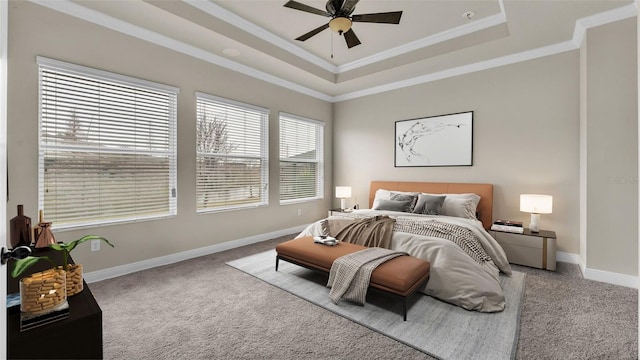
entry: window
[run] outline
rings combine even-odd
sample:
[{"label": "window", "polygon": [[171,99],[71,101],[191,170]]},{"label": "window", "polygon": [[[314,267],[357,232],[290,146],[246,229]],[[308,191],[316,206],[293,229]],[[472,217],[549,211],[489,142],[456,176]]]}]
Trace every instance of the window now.
[{"label": "window", "polygon": [[323,198],[324,181],[323,170],[323,137],[324,123],[280,112],[280,204],[284,203],[319,199]]},{"label": "window", "polygon": [[202,212],[234,209],[259,206],[268,204],[268,122],[269,110],[246,104],[201,93],[196,93],[197,103],[197,170],[196,179],[197,211]]},{"label": "window", "polygon": [[178,89],[173,87],[44,58],[38,56],[40,90],[39,103],[39,208],[44,210],[46,220],[52,222],[55,228],[70,228],[165,217],[176,215],[176,106]]}]

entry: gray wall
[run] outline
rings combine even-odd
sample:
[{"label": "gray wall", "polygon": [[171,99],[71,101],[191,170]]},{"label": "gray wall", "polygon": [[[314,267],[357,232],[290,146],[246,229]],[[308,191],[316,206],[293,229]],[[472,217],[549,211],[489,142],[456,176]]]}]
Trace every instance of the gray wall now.
[{"label": "gray wall", "polygon": [[[541,215],[541,228],[557,231],[559,251],[580,254],[580,130],[581,112],[589,133],[583,156],[588,167],[588,191],[588,226],[584,226],[589,268],[635,275],[637,270],[637,234],[637,184],[637,124],[637,89],[625,79],[635,79],[635,48],[634,19],[588,30],[588,47],[575,51],[334,104],[305,96],[27,2],[10,3],[9,44],[8,140],[10,190],[7,217],[12,218],[17,204],[24,204],[28,215],[37,218],[37,67],[34,58],[39,55],[180,87],[178,103],[178,216],[170,219],[55,233],[59,240],[71,240],[88,233],[102,234],[115,242],[117,248],[91,253],[86,245],[73,253],[89,272],[306,224],[326,215],[326,209],[337,202],[333,197],[333,184],[353,186],[354,196],[348,203],[366,206],[370,180],[489,182],[495,185],[494,218],[506,218],[528,222],[530,215],[519,212],[519,193],[541,193],[555,196],[553,214]],[[270,108],[270,207],[205,215],[195,215],[195,90]],[[277,119],[278,110],[326,121],[325,152],[326,200],[287,206],[278,206]],[[474,164],[470,167],[427,168],[394,168],[393,157],[394,121],[462,111],[474,111]],[[581,79],[588,79],[590,86],[585,88],[581,97]],[[579,69],[584,62],[583,77]]]},{"label": "gray wall", "polygon": [[586,55],[586,142],[587,146],[586,161],[587,210],[586,267],[627,274],[637,274],[638,204],[638,128],[636,46],[636,19],[629,19],[589,30],[587,34]]},{"label": "gray wall", "polygon": [[[26,2],[12,2],[9,9],[8,144],[10,189],[7,216],[11,218],[16,215],[16,204],[24,204],[27,215],[37,222],[38,187],[38,71],[35,59],[38,55],[180,87],[178,106],[178,215],[171,219],[142,222],[73,231],[55,232],[57,240],[68,241],[90,233],[103,235],[115,243],[116,247],[90,253],[88,244],[74,250],[74,258],[83,264],[87,272],[107,268],[229,241],[268,233],[306,224],[325,215],[333,197],[330,185],[332,176],[332,104],[278,87],[90,23]],[[233,211],[196,216],[195,187],[195,142],[196,138],[195,91],[200,91],[264,107],[270,108],[270,206],[247,210]],[[325,122],[325,176],[327,180],[324,200],[284,206],[278,205],[278,114],[279,110]],[[302,210],[299,217],[296,209]]]},{"label": "gray wall", "polygon": [[[580,50],[543,58],[342,102],[335,105],[334,126],[334,182],[352,186],[354,190],[353,202],[366,206],[368,199],[368,185],[371,180],[485,182],[495,184],[493,219],[504,218],[529,222],[529,214],[519,212],[519,193],[548,194],[554,196],[553,213],[541,215],[541,228],[557,231],[559,251],[574,254],[580,254],[580,120],[581,98]],[[637,215],[637,100],[635,19],[631,19],[589,30],[585,73],[589,85],[585,90],[583,109],[587,114],[588,134],[584,155],[588,160],[588,216],[587,231],[588,259],[580,259],[588,268],[637,276]],[[473,167],[394,168],[394,121],[452,113],[474,110]]]},{"label": "gray wall", "polygon": [[[554,196],[553,213],[541,215],[541,228],[557,231],[559,251],[578,253],[578,179],[579,163],[578,132],[579,88],[578,51],[552,56],[412,87],[339,103],[335,106],[334,163],[335,182],[353,185],[358,202],[366,205],[370,180],[395,180],[463,182],[483,182],[495,184],[493,219],[504,218],[529,222],[530,214],[519,212],[519,195],[523,193],[547,194]],[[451,113],[474,110],[473,167],[440,167],[394,168],[394,121]]]}]

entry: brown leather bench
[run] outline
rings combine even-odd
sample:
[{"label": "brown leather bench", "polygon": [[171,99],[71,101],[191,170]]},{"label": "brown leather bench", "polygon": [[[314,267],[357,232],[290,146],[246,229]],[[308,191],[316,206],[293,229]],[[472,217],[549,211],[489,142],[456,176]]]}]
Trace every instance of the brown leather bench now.
[{"label": "brown leather bench", "polygon": [[[426,282],[429,276],[430,263],[426,261],[410,256],[399,256],[380,265],[372,272],[369,287],[400,297],[403,301],[403,315],[406,322],[408,301],[418,288]],[[274,270],[278,271],[279,260],[284,260],[291,263],[311,269],[329,273],[333,263],[336,258],[367,248],[363,246],[349,243],[340,242],[335,246],[330,246],[314,243],[312,237],[302,237],[281,243],[276,246],[276,266]]]}]

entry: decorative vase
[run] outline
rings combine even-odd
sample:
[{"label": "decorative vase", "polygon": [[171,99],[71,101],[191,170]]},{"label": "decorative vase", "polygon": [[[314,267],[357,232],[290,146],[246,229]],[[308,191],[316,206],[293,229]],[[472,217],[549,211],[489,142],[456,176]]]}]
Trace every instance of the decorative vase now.
[{"label": "decorative vase", "polygon": [[51,230],[51,222],[40,222],[37,227],[34,228],[35,248],[39,249],[44,248],[48,248],[50,244],[55,244],[56,242],[55,238]]},{"label": "decorative vase", "polygon": [[81,264],[70,264],[69,268],[66,272],[66,292],[68,297],[72,296],[79,293],[83,290],[83,268]]},{"label": "decorative vase", "polygon": [[18,205],[17,208],[18,215],[10,220],[10,243],[13,249],[19,246],[27,246],[31,245],[32,240],[31,233],[31,219],[24,215],[23,205]]},{"label": "decorative vase", "polygon": [[21,303],[20,308],[22,312],[34,315],[45,314],[49,312],[55,311],[58,306],[62,306],[67,300],[66,285],[66,275],[64,271],[59,269],[51,269],[35,273],[20,280],[20,291]]}]

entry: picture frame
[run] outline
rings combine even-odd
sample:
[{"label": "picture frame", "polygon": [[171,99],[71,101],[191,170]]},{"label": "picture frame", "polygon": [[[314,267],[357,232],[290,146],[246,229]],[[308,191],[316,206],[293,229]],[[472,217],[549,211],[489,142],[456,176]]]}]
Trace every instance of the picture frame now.
[{"label": "picture frame", "polygon": [[463,112],[404,120],[395,121],[395,132],[394,149],[395,167],[433,167],[456,166],[473,166],[473,111]]}]

